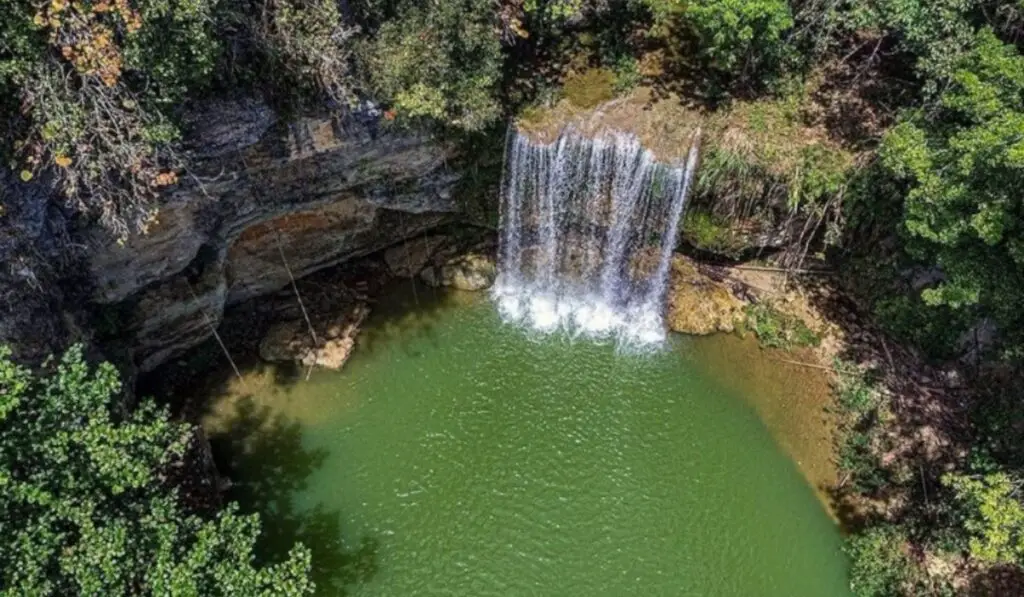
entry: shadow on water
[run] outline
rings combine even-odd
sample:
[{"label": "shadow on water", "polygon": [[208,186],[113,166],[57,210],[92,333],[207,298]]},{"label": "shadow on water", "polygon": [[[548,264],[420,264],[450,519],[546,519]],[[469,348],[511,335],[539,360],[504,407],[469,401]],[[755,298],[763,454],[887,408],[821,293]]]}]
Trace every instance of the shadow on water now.
[{"label": "shadow on water", "polygon": [[312,576],[320,596],[344,596],[352,584],[369,580],[376,573],[378,543],[373,537],[364,536],[354,548],[343,543],[340,513],[319,504],[309,508],[299,508],[293,498],[305,488],[310,476],[322,467],[327,457],[326,450],[303,447],[301,424],[271,413],[268,407],[257,405],[250,396],[235,401],[234,409],[221,430],[209,436],[217,468],[232,481],[226,497],[241,504],[243,512],[254,512],[260,514],[262,530],[256,552],[258,563],[266,564],[282,561],[297,542],[306,545],[312,551]]},{"label": "shadow on water", "polygon": [[[310,371],[296,363],[268,363],[259,357],[259,343],[274,323],[285,321],[302,321],[303,315],[293,289],[287,288],[274,295],[255,299],[230,307],[217,329],[226,346],[226,351],[211,337],[184,355],[139,379],[137,386],[139,395],[151,395],[171,406],[172,411],[191,421],[200,421],[207,415],[215,402],[236,388],[246,391],[253,378],[272,378],[274,389],[284,393],[290,392],[308,379]],[[343,312],[357,302],[365,300],[372,310],[357,337],[357,353],[371,354],[384,349],[401,351],[407,356],[416,357],[441,343],[436,329],[445,312],[454,304],[469,304],[487,299],[482,293],[471,293],[435,288],[407,278],[389,278],[371,259],[315,273],[297,281],[302,302],[314,323]],[[351,289],[359,287],[361,281],[368,287],[368,299],[357,299]],[[239,381],[232,368],[232,361],[239,370],[244,381]]]},{"label": "shadow on water", "polygon": [[[886,389],[895,422],[889,424],[887,440],[887,464],[877,463],[875,474],[881,475],[876,488],[866,491],[871,502],[896,505],[885,515],[889,521],[913,515],[906,507],[926,503],[923,513],[925,524],[937,524],[944,515],[935,497],[943,494],[942,474],[956,467],[961,454],[967,454],[970,434],[965,403],[942,382],[943,374],[912,348],[892,339],[876,324],[868,311],[847,293],[833,291],[830,285],[820,280],[809,278],[800,283],[816,309],[841,330],[844,341],[839,358],[862,367],[875,384]],[[831,489],[833,505],[847,531],[854,532],[883,519],[852,485]],[[894,481],[901,475],[914,481],[902,484]]]},{"label": "shadow on water", "polygon": [[[186,419],[197,423],[214,414],[217,424],[208,434],[217,472],[231,482],[222,499],[238,503],[243,513],[258,513],[262,521],[256,556],[260,563],[282,562],[296,543],[303,543],[312,552],[312,576],[319,595],[343,597],[352,585],[370,580],[378,570],[378,540],[367,535],[351,544],[344,542],[341,512],[319,504],[300,507],[294,499],[305,490],[311,476],[324,466],[328,451],[303,445],[303,423],[262,403],[261,399],[287,400],[290,393],[300,391],[310,372],[297,363],[267,363],[259,358],[259,342],[274,322],[302,317],[291,289],[277,295],[244,303],[230,309],[218,329],[225,343],[227,355],[213,338],[138,381],[138,394],[157,397]],[[436,289],[405,279],[391,279],[370,290],[372,312],[359,335],[357,354],[381,350],[400,351],[415,358],[441,343],[437,329],[445,311],[455,304],[486,300],[482,296]],[[345,308],[353,299],[345,291],[355,285],[349,272],[327,271],[299,280],[299,291],[313,318]],[[242,380],[237,379],[227,354],[241,372]],[[373,272],[372,279],[381,280],[379,272]]]},{"label": "shadow on water", "polygon": [[445,312],[455,304],[468,304],[473,301],[484,300],[480,295],[429,287],[410,280],[399,280],[392,283],[384,292],[380,301],[375,305],[364,329],[358,337],[358,351],[370,354],[382,349],[397,350],[410,357],[419,357],[427,350],[440,347],[441,340],[437,332],[438,323],[442,320]]}]

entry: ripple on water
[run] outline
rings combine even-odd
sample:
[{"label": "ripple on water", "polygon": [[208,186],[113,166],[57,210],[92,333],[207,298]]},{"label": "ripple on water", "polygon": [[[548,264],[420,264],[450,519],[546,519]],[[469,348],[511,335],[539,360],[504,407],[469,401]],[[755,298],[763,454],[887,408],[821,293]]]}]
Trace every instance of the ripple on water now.
[{"label": "ripple on water", "polygon": [[[286,497],[301,512],[318,506],[337,513],[342,534],[350,548],[366,536],[374,540],[373,571],[347,587],[353,596],[434,595],[477,597],[527,595],[568,597],[596,595],[814,597],[847,595],[845,565],[837,532],[802,477],[746,402],[713,378],[729,369],[708,370],[670,351],[648,355],[618,354],[613,346],[567,341],[562,337],[528,338],[514,327],[505,326],[487,303],[436,308],[421,317],[402,320],[382,309],[344,372],[315,374],[311,382],[289,386],[286,400],[265,401],[284,418],[298,414],[303,450],[324,450],[327,458],[307,471]],[[386,340],[373,335],[387,329]]]}]

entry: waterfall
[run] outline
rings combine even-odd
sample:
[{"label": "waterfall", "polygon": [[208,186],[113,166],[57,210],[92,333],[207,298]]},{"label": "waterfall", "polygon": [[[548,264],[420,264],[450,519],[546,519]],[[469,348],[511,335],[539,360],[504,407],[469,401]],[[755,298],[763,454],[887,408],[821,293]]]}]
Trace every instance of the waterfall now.
[{"label": "waterfall", "polygon": [[592,138],[567,129],[551,144],[536,143],[513,128],[508,135],[501,195],[499,274],[493,292],[503,318],[546,332],[562,330],[574,336],[609,337],[629,346],[661,343],[665,336],[663,315],[672,255],[699,152],[695,141],[684,164],[659,164],[634,136],[609,132]]}]

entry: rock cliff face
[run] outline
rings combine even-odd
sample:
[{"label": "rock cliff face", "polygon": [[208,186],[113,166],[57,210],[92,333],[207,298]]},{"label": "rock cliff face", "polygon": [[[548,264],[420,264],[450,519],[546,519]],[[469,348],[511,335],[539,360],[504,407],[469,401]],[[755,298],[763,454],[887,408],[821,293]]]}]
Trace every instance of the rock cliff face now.
[{"label": "rock cliff face", "polygon": [[0,167],[0,345],[11,346],[16,359],[28,362],[36,362],[63,348],[62,339],[68,336],[71,321],[61,316],[63,297],[55,280],[66,256],[64,231],[66,226],[62,212],[49,201],[49,191],[45,182],[23,183],[8,167]]},{"label": "rock cliff face", "polygon": [[372,253],[450,221],[457,209],[451,190],[458,177],[446,170],[447,149],[425,135],[379,129],[374,118],[354,116],[280,121],[270,109],[255,101],[238,101],[216,105],[191,117],[191,151],[196,163],[192,173],[167,199],[149,233],[135,236],[122,246],[100,231],[89,233],[89,277],[94,284],[91,300],[117,313],[117,335],[129,339],[131,356],[141,371],[147,371],[206,339],[219,322],[226,306],[279,290],[295,279],[348,259]]}]

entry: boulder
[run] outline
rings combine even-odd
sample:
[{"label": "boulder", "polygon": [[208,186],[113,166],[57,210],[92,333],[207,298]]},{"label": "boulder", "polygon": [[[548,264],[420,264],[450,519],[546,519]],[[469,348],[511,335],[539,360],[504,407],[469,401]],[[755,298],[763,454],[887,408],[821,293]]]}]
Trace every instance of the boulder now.
[{"label": "boulder", "polygon": [[735,321],[742,316],[743,303],[733,295],[729,288],[701,273],[690,260],[685,257],[677,255],[673,259],[668,300],[668,324],[673,331],[695,335],[706,335],[718,332],[732,332],[735,328]]},{"label": "boulder", "polygon": [[329,319],[320,325],[314,323],[317,339],[315,344],[310,333],[309,326],[304,319],[283,322],[273,325],[260,343],[259,354],[264,360],[274,362],[295,362],[307,367],[314,366],[337,370],[342,368],[355,346],[355,340],[362,323],[371,311],[365,303],[357,303],[347,310]]},{"label": "boulder", "polygon": [[478,291],[490,288],[493,284],[497,275],[497,267],[493,257],[479,253],[470,253],[452,259],[440,266],[436,266],[423,270],[421,277],[426,284],[436,287],[444,286],[467,291]]}]

